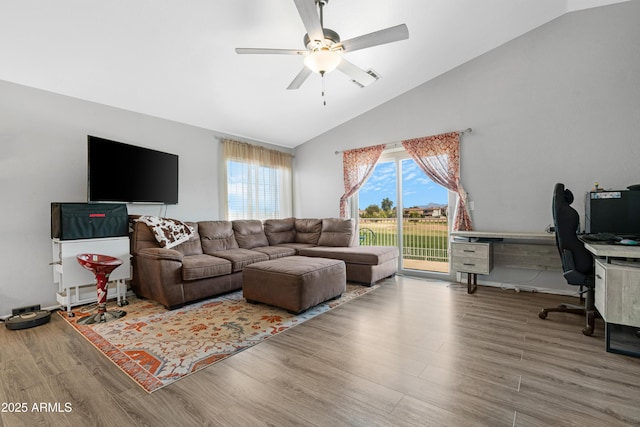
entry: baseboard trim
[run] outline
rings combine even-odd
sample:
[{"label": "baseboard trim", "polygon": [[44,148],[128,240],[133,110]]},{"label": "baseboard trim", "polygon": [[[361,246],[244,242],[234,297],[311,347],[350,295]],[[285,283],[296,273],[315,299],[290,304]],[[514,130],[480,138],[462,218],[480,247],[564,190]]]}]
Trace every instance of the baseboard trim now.
[{"label": "baseboard trim", "polygon": [[[496,282],[480,280],[478,280],[478,285],[496,287],[500,288],[504,290],[513,290],[516,292],[524,292],[543,293],[568,296],[579,297],[578,289],[575,291],[566,290],[551,288],[546,288],[534,286],[517,284]],[[466,280],[458,280],[459,283],[466,285]]]}]

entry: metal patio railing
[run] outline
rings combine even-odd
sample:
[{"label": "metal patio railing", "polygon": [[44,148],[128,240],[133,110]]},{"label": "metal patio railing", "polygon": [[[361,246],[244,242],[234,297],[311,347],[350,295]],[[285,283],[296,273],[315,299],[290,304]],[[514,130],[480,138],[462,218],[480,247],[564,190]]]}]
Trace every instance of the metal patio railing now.
[{"label": "metal patio railing", "polygon": [[[427,217],[425,218],[404,218],[402,223],[403,239],[402,256],[404,260],[411,260],[430,261],[448,263],[448,217]],[[393,218],[359,218],[360,244],[364,246],[378,245],[383,246],[397,246],[397,220]]]}]

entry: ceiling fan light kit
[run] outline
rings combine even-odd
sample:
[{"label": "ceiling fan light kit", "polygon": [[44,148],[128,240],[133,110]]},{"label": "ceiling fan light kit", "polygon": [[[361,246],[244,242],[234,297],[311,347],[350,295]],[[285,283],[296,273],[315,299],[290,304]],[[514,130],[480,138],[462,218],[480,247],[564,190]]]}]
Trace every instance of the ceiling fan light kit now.
[{"label": "ceiling fan light kit", "polygon": [[376,81],[378,77],[376,73],[367,72],[346,60],[342,54],[357,50],[407,39],[409,35],[407,25],[401,24],[360,36],[341,42],[338,33],[330,29],[323,28],[323,9],[329,0],[294,0],[296,7],[307,32],[303,39],[307,50],[293,49],[235,48],[238,54],[291,54],[304,56],[304,67],[286,89],[298,89],[313,71],[323,77],[327,73],[337,69],[346,75],[356,84],[360,87],[365,87]]},{"label": "ceiling fan light kit", "polygon": [[339,54],[326,48],[322,48],[309,53],[304,60],[304,64],[312,71],[322,75],[330,72],[336,69],[342,59]]}]

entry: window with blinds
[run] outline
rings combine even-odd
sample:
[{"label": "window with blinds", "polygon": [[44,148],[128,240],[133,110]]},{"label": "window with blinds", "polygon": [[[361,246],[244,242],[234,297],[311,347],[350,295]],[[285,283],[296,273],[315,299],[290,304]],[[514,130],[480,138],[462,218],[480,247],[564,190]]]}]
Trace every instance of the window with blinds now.
[{"label": "window with blinds", "polygon": [[262,147],[250,146],[249,150],[244,143],[238,147],[232,146],[232,142],[224,141],[231,146],[225,146],[227,188],[227,216],[228,220],[243,219],[257,219],[262,220],[274,218],[283,218],[292,216],[291,177],[290,154],[282,153],[283,159],[278,159],[281,153],[275,153]]}]

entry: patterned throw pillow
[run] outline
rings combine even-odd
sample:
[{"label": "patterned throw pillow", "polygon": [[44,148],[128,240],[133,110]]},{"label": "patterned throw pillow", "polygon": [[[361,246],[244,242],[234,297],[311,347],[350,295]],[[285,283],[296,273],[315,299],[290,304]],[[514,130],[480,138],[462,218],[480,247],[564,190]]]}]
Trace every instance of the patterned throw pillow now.
[{"label": "patterned throw pillow", "polygon": [[168,249],[176,246],[190,239],[194,233],[194,228],[185,223],[175,219],[150,216],[141,216],[136,220],[144,223],[150,228],[161,247]]}]

